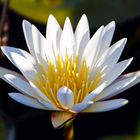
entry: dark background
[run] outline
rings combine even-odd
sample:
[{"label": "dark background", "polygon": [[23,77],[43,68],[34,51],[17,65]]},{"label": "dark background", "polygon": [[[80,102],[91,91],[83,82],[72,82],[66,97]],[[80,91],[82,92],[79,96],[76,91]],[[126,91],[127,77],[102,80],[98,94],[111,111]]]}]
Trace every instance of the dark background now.
[{"label": "dark background", "polygon": [[[127,105],[119,109],[108,112],[103,113],[83,114],[78,115],[74,122],[75,134],[75,140],[83,140],[94,139],[99,140],[104,137],[108,136],[123,135],[135,135],[136,133],[139,118],[140,108],[139,110],[140,102],[139,98],[140,86],[139,84],[122,93],[117,97],[125,98],[131,101]],[[9,98],[8,92],[17,91],[6,83],[0,79],[0,108],[1,116],[7,125],[8,132],[5,134],[10,135],[10,129],[14,130],[15,128],[16,138],[12,140],[47,140],[58,139],[63,140],[63,129],[54,129],[51,123],[50,118],[51,112],[47,111],[43,111],[30,108],[22,105],[16,102]],[[133,62],[125,72],[125,73],[138,70],[140,69],[140,63],[139,65],[140,57],[140,16],[121,23],[117,23],[115,34],[112,43],[124,37],[128,37],[128,42],[126,46],[120,59],[121,60],[129,58],[133,56],[134,58]],[[22,29],[22,23],[23,17],[9,10],[9,19],[10,23],[9,36],[9,41],[7,45],[20,48],[27,50],[27,48]],[[0,66],[6,67],[13,70],[17,70],[8,60],[7,58],[3,57],[0,61]],[[46,27],[36,22],[27,19],[37,26],[38,29],[44,34],[45,34]],[[91,34],[93,34],[96,29],[91,29]],[[3,8],[0,4],[0,10]],[[115,138],[111,140],[115,140]]]}]

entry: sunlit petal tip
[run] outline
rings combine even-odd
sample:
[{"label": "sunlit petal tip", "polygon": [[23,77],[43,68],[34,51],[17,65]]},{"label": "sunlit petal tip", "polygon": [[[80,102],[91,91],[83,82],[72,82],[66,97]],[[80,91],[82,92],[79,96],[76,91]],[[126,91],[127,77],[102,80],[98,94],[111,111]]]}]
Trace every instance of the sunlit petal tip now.
[{"label": "sunlit petal tip", "polygon": [[72,28],[71,22],[69,17],[66,17],[64,25],[64,29],[63,30],[66,28]]},{"label": "sunlit petal tip", "polygon": [[48,18],[49,21],[51,18],[54,19],[56,18],[52,15],[54,14],[50,14]]},{"label": "sunlit petal tip", "polygon": [[115,21],[111,21],[108,25],[109,27],[113,27],[113,29],[116,25]]},{"label": "sunlit petal tip", "polygon": [[53,23],[59,24],[57,22],[57,19],[52,15],[54,14],[50,14],[48,18],[48,22]]},{"label": "sunlit petal tip", "polygon": [[122,44],[126,44],[127,42],[127,38],[123,38],[121,41],[124,43]]},{"label": "sunlit petal tip", "polygon": [[116,44],[120,47],[121,46],[125,46],[126,42],[127,42],[127,38],[123,38],[121,39],[117,42],[114,44]]},{"label": "sunlit petal tip", "polygon": [[124,100],[123,105],[129,104],[128,103],[129,101],[128,100]]},{"label": "sunlit petal tip", "polygon": [[[110,31],[111,37],[109,38],[111,38],[110,42],[111,41],[115,30],[116,25],[115,21],[112,21],[105,26],[106,31]],[[108,32],[107,32],[108,34],[110,33]]]},{"label": "sunlit petal tip", "polygon": [[131,57],[129,60],[129,64],[133,61],[134,57]]},{"label": "sunlit petal tip", "polygon": [[135,72],[135,75],[140,77],[140,71],[136,71],[138,72]]},{"label": "sunlit petal tip", "polygon": [[88,20],[86,14],[84,13],[81,18],[80,20],[84,20],[88,22]]},{"label": "sunlit petal tip", "polygon": [[[83,14],[79,21],[77,25],[76,31],[76,33],[78,29],[79,31],[80,29],[84,31],[84,32],[88,32],[86,31],[89,30],[89,26],[88,21],[86,14]],[[83,27],[83,28],[82,29],[82,27]]]},{"label": "sunlit petal tip", "polygon": [[27,23],[27,25],[32,24],[30,22],[25,19],[23,19],[22,23],[23,29],[26,25]]},{"label": "sunlit petal tip", "polygon": [[6,46],[2,46],[0,47],[3,53],[5,54],[5,50]]}]

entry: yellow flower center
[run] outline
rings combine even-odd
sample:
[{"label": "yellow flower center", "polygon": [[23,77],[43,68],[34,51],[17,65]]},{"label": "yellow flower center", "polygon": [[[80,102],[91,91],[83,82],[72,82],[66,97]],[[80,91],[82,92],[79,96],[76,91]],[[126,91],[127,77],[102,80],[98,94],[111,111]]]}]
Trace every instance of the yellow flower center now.
[{"label": "yellow flower center", "polygon": [[47,69],[46,72],[40,64],[40,67],[43,75],[43,79],[38,73],[38,76],[41,82],[35,81],[36,86],[58,107],[60,108],[64,108],[59,102],[57,98],[57,93],[60,87],[66,86],[70,89],[71,89],[74,95],[74,103],[80,103],[85,97],[88,94],[95,89],[98,85],[101,79],[102,74],[100,73],[96,75],[93,80],[89,80],[90,72],[89,74],[89,69],[85,61],[82,62],[79,68],[78,55],[77,55],[75,59],[72,57],[69,58],[67,54],[64,61],[58,54],[56,61],[56,64],[51,63],[51,61],[48,61],[47,65]]}]

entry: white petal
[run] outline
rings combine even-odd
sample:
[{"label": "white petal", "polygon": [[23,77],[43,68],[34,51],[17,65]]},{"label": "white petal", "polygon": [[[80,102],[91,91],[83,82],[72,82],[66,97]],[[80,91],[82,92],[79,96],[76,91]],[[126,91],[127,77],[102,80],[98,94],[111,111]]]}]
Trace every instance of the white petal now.
[{"label": "white petal", "polygon": [[93,101],[87,101],[89,102],[84,102],[77,104],[75,104],[72,108],[73,111],[77,112],[81,112],[86,109],[90,107],[92,104],[93,106]]},{"label": "white petal", "polygon": [[94,90],[87,95],[83,101],[84,102],[82,103],[87,102],[92,100],[100,94],[106,86],[106,82],[105,82],[99,86]]},{"label": "white petal", "polygon": [[9,96],[16,101],[24,105],[34,108],[41,109],[45,109],[45,107],[44,107],[40,104],[34,99],[28,96],[26,96],[22,94],[14,92],[13,93],[9,93]]},{"label": "white petal", "polygon": [[4,80],[14,87],[21,92],[30,96],[35,97],[36,97],[34,94],[34,92],[32,88],[29,84],[29,83],[19,77],[15,76],[17,75],[9,74],[4,74],[6,75],[2,75],[4,76]]},{"label": "white petal", "polygon": [[115,22],[113,21],[111,22],[107,25],[105,27],[103,33],[102,41],[101,46],[100,54],[98,55],[102,55],[103,51],[104,53],[106,49],[107,50],[111,43],[113,36],[115,28]]},{"label": "white petal", "polygon": [[64,104],[64,106],[69,108],[69,107],[73,106],[74,102],[74,96],[72,91],[68,88],[64,86],[65,87],[62,87],[58,90],[57,97],[59,101],[60,101],[63,106]]},{"label": "white petal", "polygon": [[33,57],[35,57],[35,53],[34,48],[32,37],[32,23],[31,25],[28,21],[24,20],[23,21],[23,25],[22,23],[23,29],[23,30],[26,42],[29,50]]},{"label": "white petal", "polygon": [[23,93],[28,94],[30,96],[35,97],[33,93],[34,93],[31,87],[23,76],[18,73],[14,71],[13,71],[0,67],[0,78],[1,78],[5,81],[11,85],[15,88]]},{"label": "white petal", "polygon": [[117,62],[120,57],[121,54],[127,41],[127,39],[125,38],[120,40],[114,44],[109,48],[108,48],[102,56],[98,61],[97,63],[97,67],[98,67],[102,66],[100,67],[109,66],[112,68]]},{"label": "white petal", "polygon": [[90,107],[83,111],[84,112],[103,112],[113,110],[121,107],[127,104],[128,102],[128,100],[124,99],[116,99],[112,100],[99,102],[96,102]]},{"label": "white petal", "polygon": [[[45,65],[46,67],[45,57],[44,59],[45,55],[45,51],[42,49],[44,49],[43,45],[44,46],[46,47],[47,45],[45,46],[46,41],[44,37],[42,35],[36,28],[35,26],[31,24],[27,21],[24,20],[23,23],[23,29],[26,41],[30,52],[36,61],[40,63],[40,61],[43,66]],[[38,65],[36,65],[36,69],[37,69],[39,73],[40,71],[40,69]]]},{"label": "white petal", "polygon": [[78,52],[74,51],[78,54],[78,63],[79,61],[78,66],[79,70],[80,70],[82,62],[80,61],[82,61],[82,57],[87,44],[88,43],[87,38],[88,34],[87,36],[88,32],[86,32],[83,36],[80,43]]},{"label": "white petal", "polygon": [[45,67],[47,64],[47,60],[52,61],[50,62],[55,63],[55,57],[53,48],[52,44],[49,39],[47,39],[40,33],[36,27],[32,25],[33,41],[34,45],[34,49],[36,57],[39,63]]},{"label": "white petal", "polygon": [[54,65],[56,63],[57,53],[55,56],[55,51],[53,45],[48,38],[47,40],[46,38],[46,45],[44,49],[45,55],[47,59],[48,60],[52,62]]},{"label": "white petal", "polygon": [[60,41],[62,30],[60,26],[53,15],[50,15],[48,19],[46,32],[46,36],[47,40],[48,40],[52,43],[55,54],[56,57],[58,53],[59,44],[60,46]]},{"label": "white petal", "polygon": [[[2,50],[3,52],[12,63],[22,72],[24,76],[28,79],[34,80],[36,77],[37,79],[36,74],[36,69],[35,65],[34,65],[32,56],[27,53],[24,53],[24,51],[18,49],[7,47],[2,47]],[[32,60],[32,61],[28,61],[31,60]]]},{"label": "white petal", "polygon": [[32,35],[33,43],[34,47],[35,55],[39,63],[41,63],[41,61],[40,61],[42,58],[42,56],[45,60],[45,55],[44,51],[45,47],[47,47],[46,43],[46,39],[45,38],[38,30],[33,24],[32,27]]},{"label": "white petal", "polygon": [[133,85],[133,84],[136,80],[138,78],[137,76],[133,76],[129,78],[121,78],[121,80],[119,80],[119,78],[116,80],[109,86],[103,90],[103,92],[98,95],[94,100],[95,101],[101,100],[105,100],[115,96],[120,93],[127,89],[128,88],[132,85]]},{"label": "white petal", "polygon": [[[40,74],[41,76],[41,71],[39,66],[36,60],[36,56],[34,56],[34,57],[27,52],[21,49],[10,47],[9,47],[5,46],[7,47],[2,47],[2,50],[3,52],[11,62],[15,65],[16,65],[16,64],[13,59],[11,54],[14,53],[15,53],[22,56],[23,57],[29,61],[35,68]],[[41,61],[41,64],[45,67],[46,67],[46,63],[43,59],[43,58],[39,61]]]},{"label": "white petal", "polygon": [[130,59],[122,61],[116,64],[109,74],[108,74],[103,78],[102,79],[103,82],[104,80],[107,81],[107,85],[111,84],[116,78],[120,76],[123,71],[129,66],[133,59],[134,58],[130,58]]},{"label": "white petal", "polygon": [[20,55],[16,53],[12,52],[11,53],[11,57],[13,60],[13,62],[15,65],[23,74],[28,80],[34,81],[35,79],[38,80],[36,73],[36,70],[34,66],[32,65],[34,64],[32,64],[26,59]]},{"label": "white petal", "polygon": [[34,82],[29,81],[29,82],[35,93],[36,95],[37,93],[37,97],[38,95],[41,99],[47,101],[45,102],[51,103],[51,102],[47,97],[47,96],[40,91],[33,83]]},{"label": "white petal", "polygon": [[14,71],[1,67],[0,68],[0,78],[2,78],[3,79],[5,74],[9,74],[14,75],[20,78],[21,78],[21,79],[26,81],[26,79],[20,74]]},{"label": "white petal", "polygon": [[57,107],[50,103],[44,102],[46,101],[38,100],[39,103],[46,108],[47,108],[47,110],[58,111],[61,110],[57,108]]},{"label": "white petal", "polygon": [[3,46],[1,47],[2,51],[11,62],[15,65],[14,61],[11,55],[12,52],[13,54],[13,52],[18,54],[25,58],[26,59],[34,65],[36,65],[35,59],[27,52],[21,49],[15,48],[13,47]]},{"label": "white petal", "polygon": [[81,56],[82,55],[87,44],[90,39],[90,35],[89,28],[88,20],[85,14],[83,14],[79,22],[75,31],[76,46],[77,48],[76,47],[76,52]]},{"label": "white petal", "polygon": [[65,60],[66,52],[70,58],[73,54],[74,50],[75,40],[73,31],[71,23],[69,19],[70,18],[66,18],[62,34],[60,42],[60,55],[62,56],[63,60]]},{"label": "white petal", "polygon": [[100,49],[101,40],[102,36],[102,31],[103,33],[104,26],[101,26],[96,32],[88,43],[86,47],[83,55],[82,60],[86,60],[87,65],[91,67],[93,63],[94,61],[95,63],[96,57]]}]

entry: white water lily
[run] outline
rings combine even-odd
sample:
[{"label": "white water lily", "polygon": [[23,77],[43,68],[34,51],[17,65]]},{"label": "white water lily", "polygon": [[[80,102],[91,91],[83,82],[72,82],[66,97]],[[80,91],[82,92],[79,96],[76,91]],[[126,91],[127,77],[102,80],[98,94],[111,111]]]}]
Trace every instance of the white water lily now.
[{"label": "white water lily", "polygon": [[9,96],[18,102],[33,108],[48,110],[52,110],[54,112],[52,115],[52,122],[55,128],[61,125],[65,122],[74,117],[79,113],[83,113],[102,112],[115,109],[125,105],[128,101],[125,99],[109,99],[136,84],[140,81],[140,76],[139,72],[135,72],[123,75],[120,74],[128,67],[132,60],[132,58],[119,62],[117,62],[123,50],[127,40],[126,38],[122,39],[110,46],[115,28],[115,22],[113,21],[105,26],[101,26],[90,40],[90,35],[88,21],[86,15],[83,15],[80,20],[74,33],[69,18],[66,18],[63,30],[61,28],[55,18],[51,14],[48,19],[46,34],[46,38],[41,34],[35,26],[24,20],[23,23],[23,29],[28,48],[30,53],[20,49],[6,46],[2,46],[2,51],[13,64],[20,70],[23,75],[21,75],[15,72],[1,67],[0,70],[0,77],[18,90],[20,93],[17,92],[9,93]]}]

